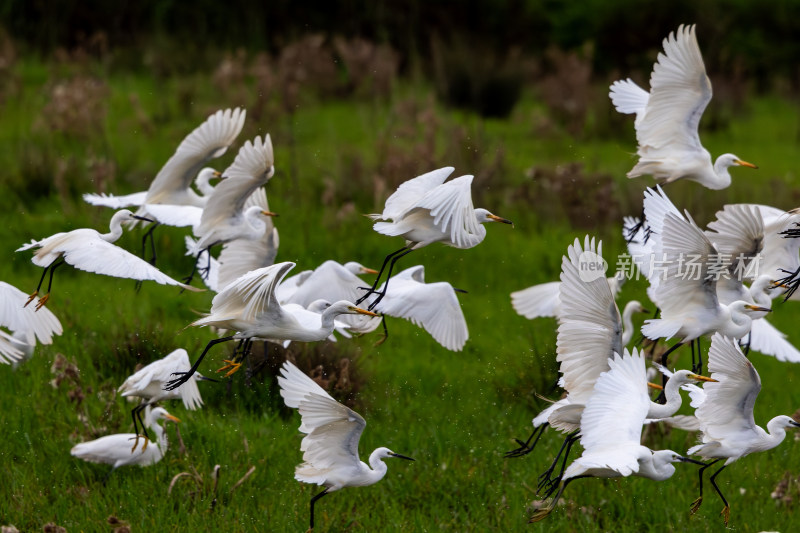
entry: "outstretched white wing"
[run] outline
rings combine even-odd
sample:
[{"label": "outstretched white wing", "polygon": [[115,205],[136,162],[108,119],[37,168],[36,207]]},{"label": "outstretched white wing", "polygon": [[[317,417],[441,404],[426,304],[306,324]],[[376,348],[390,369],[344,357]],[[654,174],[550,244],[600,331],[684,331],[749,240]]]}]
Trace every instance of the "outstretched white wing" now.
[{"label": "outstretched white wing", "polygon": [[787,336],[772,325],[764,318],[760,318],[752,321],[749,341],[751,349],[766,355],[771,355],[780,361],[798,363],[800,363],[800,351],[791,343],[787,340]]},{"label": "outstretched white wing", "polygon": [[282,396],[287,406],[298,409],[301,416],[300,432],[307,433],[301,444],[301,449],[304,453],[303,458],[306,464],[298,468],[297,478],[300,479],[302,469],[306,473],[302,477],[304,481],[315,482],[314,473],[334,467],[340,468],[350,466],[356,469],[360,463],[358,451],[358,443],[366,423],[358,413],[337,402],[317,384],[290,362],[286,361],[283,365],[278,380]]},{"label": "outstretched white wing", "polygon": [[466,175],[454,179],[431,190],[417,202],[416,207],[429,210],[434,224],[444,232],[450,232],[451,242],[455,243],[456,247],[469,247],[470,237],[478,233],[480,225],[475,215],[471,194],[471,184],[474,176]]},{"label": "outstretched white wing", "polygon": [[237,108],[217,111],[187,136],[181,143],[173,155],[155,177],[146,195],[146,204],[162,203],[163,199],[174,193],[189,189],[196,176],[204,164],[211,159],[222,156],[238,135],[243,127],[246,113],[244,109]]},{"label": "outstretched white wing", "polygon": [[529,319],[533,319],[539,317],[552,317],[557,316],[560,309],[559,289],[560,281],[554,281],[536,285],[511,293],[512,306],[517,313]]},{"label": "outstretched white wing", "polygon": [[432,171],[409,180],[401,184],[397,189],[386,201],[383,213],[374,217],[387,220],[399,218],[409,210],[415,207],[419,200],[428,192],[434,188],[442,184],[454,170],[454,167],[443,167],[443,168]]},{"label": "outstretched white wing", "polygon": [[92,205],[110,207],[110,208],[119,209],[131,206],[139,206],[144,205],[147,191],[143,191],[126,195],[118,196],[104,193],[98,194],[85,193],[83,196],[84,201]]},{"label": "outstretched white wing", "polygon": [[60,321],[48,308],[42,306],[37,312],[34,304],[23,308],[28,299],[27,295],[15,287],[7,283],[0,281],[0,326],[4,326],[16,333],[24,333],[27,344],[34,345],[37,339],[41,344],[51,344],[53,335],[61,335],[63,331]]},{"label": "outstretched white wing", "polygon": [[24,355],[21,349],[20,341],[15,339],[4,331],[0,329],[0,363],[7,364],[19,361]]},{"label": "outstretched white wing", "polygon": [[708,224],[705,234],[721,254],[730,258],[730,272],[740,282],[745,278],[741,275],[735,275],[734,269],[741,268],[740,274],[747,272],[747,268],[751,261],[758,260],[764,246],[765,230],[762,217],[756,207],[748,204],[728,204],[716,213],[716,219]]},{"label": "outstretched white wing", "polygon": [[651,76],[649,99],[645,114],[636,126],[637,138],[640,148],[647,147],[653,149],[669,148],[673,150],[692,151],[704,151],[698,135],[698,127],[700,119],[712,96],[712,87],[706,73],[704,64],[695,33],[695,25],[685,26],[681,25],[675,33],[671,33],[663,42],[664,52],[659,54]]},{"label": "outstretched white wing", "polygon": [[[212,301],[211,314],[220,317],[240,317],[244,320],[251,322],[256,320],[258,316],[270,310],[274,312],[280,312],[280,306],[274,294],[275,288],[289,271],[296,265],[292,262],[283,262],[249,272],[228,285],[217,294]],[[202,323],[202,319],[194,323],[198,324]]]}]

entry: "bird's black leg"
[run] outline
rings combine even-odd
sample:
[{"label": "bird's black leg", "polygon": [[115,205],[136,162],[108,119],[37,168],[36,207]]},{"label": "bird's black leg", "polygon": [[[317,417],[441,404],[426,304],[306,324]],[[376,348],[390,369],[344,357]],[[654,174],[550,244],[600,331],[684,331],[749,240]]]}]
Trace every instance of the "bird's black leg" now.
[{"label": "bird's black leg", "polygon": [[739,342],[741,348],[745,356],[749,355],[751,345],[752,331],[749,331],[746,337],[747,341],[744,341],[745,337],[742,337]]},{"label": "bird's black leg", "polygon": [[701,340],[699,336],[695,341],[697,353],[697,367],[693,366],[692,372],[698,374],[702,374],[703,364]]},{"label": "bird's black leg", "polygon": [[23,308],[30,304],[35,298],[38,294],[40,290],[46,275],[51,266],[55,263],[58,259],[43,269],[42,275],[35,291],[29,295],[27,302],[23,306]]},{"label": "bird's black leg", "polygon": [[788,289],[784,293],[784,302],[788,301],[788,300],[800,286],[800,268],[799,268],[793,272],[783,269],[780,270],[788,275],[775,281],[775,286],[784,286]]},{"label": "bird's black leg", "polygon": [[730,508],[729,504],[726,499],[717,485],[715,480],[718,475],[725,469],[727,465],[723,465],[713,474],[709,478],[712,485],[724,503],[724,507],[721,513],[723,515],[725,526],[727,526],[729,521],[730,512]]},{"label": "bird's black leg", "polygon": [[[546,428],[549,424],[546,421],[545,423],[534,429],[527,441],[523,442],[519,439],[515,439],[520,446],[519,448],[505,453],[504,457],[508,458],[513,457],[521,457],[533,451],[541,436]],[[529,443],[533,440],[533,444]]]},{"label": "bird's black leg", "polygon": [[328,493],[328,488],[325,488],[323,491],[315,495],[310,501],[310,529],[314,529],[314,508],[315,502],[321,498]]},{"label": "bird's black leg", "polygon": [[559,484],[557,492],[551,501],[545,506],[536,510],[529,520],[529,523],[539,522],[545,518],[552,512],[568,484],[569,484],[574,480],[592,476],[586,475],[581,475],[569,479],[564,482]]},{"label": "bird's black leg", "polygon": [[191,377],[197,370],[204,357],[211,347],[219,343],[229,341],[234,339],[234,336],[222,337],[224,338],[214,339],[209,342],[200,356],[197,360],[187,372],[175,372],[171,375],[178,375],[179,377],[168,382],[164,388],[164,390],[173,390],[179,387],[190,379]]},{"label": "bird's black leg", "polygon": [[[193,280],[194,276],[198,271],[198,264],[203,253],[209,253],[209,248],[204,248],[194,257],[194,261],[192,270],[190,274],[182,280],[184,284],[190,284]],[[210,264],[210,257],[209,259],[209,266]]]},{"label": "bird's black leg", "polygon": [[697,499],[692,503],[691,512],[692,514],[696,513],[699,509],[702,503],[703,497],[703,475],[706,469],[722,459],[717,459],[710,462],[701,467],[698,472],[699,480],[699,495]]},{"label": "bird's black leg", "polygon": [[547,481],[550,485],[545,497],[549,497],[563,478],[564,473],[566,469],[568,457],[572,447],[579,439],[578,431],[577,431],[569,437],[567,446],[564,452],[559,473],[555,479]]},{"label": "bird's black leg", "polygon": [[[157,226],[161,224],[158,222],[154,222],[144,234],[142,238],[142,258],[147,260],[151,265],[156,266],[156,253],[154,241],[154,237],[153,233]],[[150,259],[146,259],[145,256],[146,245],[148,240],[149,237],[150,245],[151,255]]]},{"label": "bird's black leg", "polygon": [[383,285],[383,290],[379,294],[377,298],[371,303],[367,309],[371,311],[375,308],[380,301],[384,298],[386,293],[388,289],[388,285],[391,275],[391,273],[397,260],[403,257],[412,251],[412,249],[405,249],[405,251],[394,256],[391,261],[387,272],[387,276],[385,281]]},{"label": "bird's black leg", "polygon": [[388,329],[386,321],[385,315],[381,315],[381,323],[383,330],[383,334],[382,338],[378,340],[375,344],[375,346],[377,346],[383,344],[388,338]]},{"label": "bird's black leg", "polygon": [[[644,207],[643,205],[640,217],[639,222],[630,228],[628,230],[626,237],[626,242],[631,243],[639,230],[643,228],[645,223],[645,214]],[[645,233],[645,237],[644,242],[646,243],[650,233]]]},{"label": "bird's black leg", "polygon": [[[683,342],[678,342],[671,347],[662,354],[661,362],[662,366],[667,367],[667,360],[669,355],[674,351],[680,347],[683,346]],[[664,390],[663,389],[655,400],[654,399],[655,403],[665,403],[666,401]],[[662,375],[662,386],[666,387],[666,384],[668,379],[666,375]]]},{"label": "bird's black leg", "polygon": [[35,308],[36,312],[37,311],[46,304],[49,299],[54,273],[57,268],[65,263],[63,257],[59,257],[45,269],[35,292],[30,295],[28,300],[23,307],[25,307],[36,297],[43,282],[45,273],[49,270],[49,275],[48,288],[46,294],[41,297]]},{"label": "bird's black leg", "polygon": [[361,304],[369,295],[373,294],[378,286],[379,282],[384,270],[391,259],[396,255],[408,249],[409,248],[404,247],[391,253],[385,257],[384,261],[373,284],[370,288],[366,289],[366,293],[355,302],[356,306],[357,305]]},{"label": "bird's black leg", "polygon": [[[138,445],[140,436],[144,436],[146,446],[149,436],[144,421],[142,417],[142,413],[150,403],[146,401],[145,400],[132,410],[132,416],[134,424],[135,441],[131,451],[132,454]],[[143,431],[140,435],[139,428]]]},{"label": "bird's black leg", "polygon": [[550,486],[552,488],[556,482],[562,478],[560,474],[555,481],[550,478],[558,463],[563,453],[564,457],[564,462],[566,462],[567,457],[572,445],[578,438],[579,431],[576,430],[565,437],[564,441],[559,451],[551,464],[546,471],[541,474],[538,479],[537,493],[542,490],[546,486]]}]

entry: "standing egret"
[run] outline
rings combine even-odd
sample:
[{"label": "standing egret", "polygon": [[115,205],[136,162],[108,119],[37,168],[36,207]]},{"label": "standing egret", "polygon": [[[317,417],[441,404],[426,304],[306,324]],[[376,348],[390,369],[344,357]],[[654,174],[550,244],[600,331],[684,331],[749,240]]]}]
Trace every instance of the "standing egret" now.
[{"label": "standing egret", "polygon": [[[237,332],[233,335],[210,341],[200,356],[187,372],[175,372],[181,376],[167,383],[166,389],[174,389],[187,381],[196,370],[210,348],[216,344],[236,339],[244,342],[256,338],[280,342],[287,340],[309,342],[324,340],[331,334],[335,326],[334,317],[343,314],[363,314],[371,316],[378,316],[374,313],[357,307],[353,303],[344,300],[333,303],[320,316],[319,322],[312,325],[302,323],[292,314],[284,311],[275,296],[275,289],[284,277],[296,264],[291,262],[283,262],[248,273],[226,287],[213,298],[210,314],[192,323],[193,326],[213,326]],[[242,364],[233,360],[228,362],[234,372]]]},{"label": "standing egret", "polygon": [[668,479],[676,472],[673,463],[680,461],[696,462],[671,450],[654,451],[641,444],[642,427],[650,413],[652,404],[647,394],[647,382],[644,358],[635,348],[632,354],[625,353],[622,357],[616,354],[609,361],[609,370],[601,374],[594,383],[593,391],[580,417],[581,444],[584,448],[583,454],[571,463],[560,480],[556,494],[546,506],[539,509],[530,517],[530,522],[537,522],[547,517],[552,511],[567,485],[576,479],[587,477],[615,478],[634,475],[660,481]]},{"label": "standing egret", "polygon": [[726,527],[730,516],[730,506],[716,483],[716,478],[727,466],[750,453],[769,450],[779,445],[785,438],[787,428],[800,426],[793,418],[785,415],[776,416],[767,423],[767,432],[755,424],[753,412],[754,405],[761,388],[761,381],[758,373],[751,362],[745,357],[734,341],[719,334],[714,334],[709,352],[708,367],[711,375],[717,382],[704,386],[705,398],[695,412],[702,432],[702,443],[689,449],[688,454],[713,460],[700,469],[700,494],[693,504],[692,513],[696,512],[702,503],[702,473],[712,465],[724,459],[724,464],[708,478],[724,504],[722,512]]},{"label": "standing egret", "polygon": [[[34,308],[25,306],[29,296],[10,284],[0,281],[0,327],[7,327],[12,333],[7,342],[9,351],[4,350],[2,342],[0,342],[0,362],[7,362],[3,357],[4,355],[15,363],[28,359],[33,353],[37,341],[43,345],[51,344],[53,335],[61,335],[63,331],[61,323],[55,315],[46,308],[40,309],[37,313]],[[0,337],[7,335],[0,329]]]},{"label": "standing egret", "polygon": [[141,280],[151,280],[160,284],[173,285],[195,291],[200,290],[177,281],[142,259],[113,244],[123,235],[122,223],[143,218],[133,214],[130,210],[122,209],[113,215],[110,222],[110,232],[103,234],[93,229],[83,228],[53,235],[39,241],[33,241],[15,250],[21,251],[37,248],[31,260],[36,265],[45,268],[35,291],[28,297],[27,306],[38,294],[48,270],[50,274],[47,293],[40,299],[36,306],[37,310],[44,306],[49,299],[54,270],[62,264],[67,263],[81,270],[114,277]]},{"label": "standing egret", "polygon": [[393,457],[409,460],[413,459],[393,452],[383,446],[370,453],[368,465],[359,459],[358,442],[367,422],[357,413],[336,401],[316,383],[290,362],[285,361],[278,378],[281,395],[288,407],[298,409],[301,416],[300,431],[306,434],[301,443],[304,462],[295,469],[295,477],[298,481],[325,486],[324,490],[313,497],[310,502],[310,529],[314,529],[314,506],[317,500],[329,493],[347,487],[368,486],[376,483],[384,477],[388,467],[381,459]]},{"label": "standing egret", "polygon": [[402,236],[406,242],[404,247],[388,255],[385,259],[377,277],[369,291],[356,302],[358,304],[367,299],[375,290],[385,269],[389,265],[383,291],[371,303],[369,309],[373,309],[384,296],[395,262],[412,251],[436,242],[460,249],[468,249],[476,246],[484,240],[487,231],[482,224],[492,222],[513,223],[482,208],[474,209],[471,196],[472,175],[465,175],[443,183],[453,171],[454,167],[444,167],[406,181],[387,199],[382,214],[367,215],[377,222],[372,226],[376,232],[389,236]]},{"label": "standing egret", "polygon": [[141,419],[141,414],[147,407],[160,401],[176,399],[180,399],[188,410],[197,410],[203,403],[197,383],[201,377],[198,373],[181,386],[174,390],[164,390],[164,385],[170,378],[173,372],[180,371],[190,366],[189,356],[185,349],[179,348],[164,357],[145,366],[127,378],[117,390],[123,397],[134,398],[140,398],[142,401],[131,413],[137,438],[134,444],[134,450],[138,442],[139,433],[137,419],[141,424],[146,441],[148,437],[144,431],[145,424]]},{"label": "standing egret", "polygon": [[701,144],[698,133],[699,121],[712,96],[712,86],[707,76],[695,33],[695,26],[680,25],[676,33],[671,33],[663,42],[664,53],[659,54],[650,79],[650,94],[629,79],[617,81],[611,85],[609,95],[618,112],[636,115],[635,125],[639,160],[627,176],[633,178],[648,174],[666,184],[682,178],[695,181],[710,189],[724,189],[730,185],[731,179],[728,169],[732,166],[757,167],[729,153],[719,156],[713,164],[709,153]]},{"label": "standing egret", "polygon": [[111,464],[112,468],[106,478],[117,468],[128,465],[149,466],[159,462],[167,451],[168,443],[166,434],[158,422],[165,419],[178,423],[179,419],[171,415],[163,408],[157,407],[151,410],[147,410],[145,416],[145,424],[157,435],[156,446],[144,446],[137,452],[131,449],[130,442],[139,436],[131,433],[108,435],[95,440],[77,444],[71,450],[71,455],[90,462]]},{"label": "standing egret", "polygon": [[193,230],[198,239],[193,254],[197,256],[215,245],[229,242],[238,239],[258,240],[264,237],[267,232],[272,230],[261,217],[276,215],[259,205],[245,206],[253,193],[260,187],[267,183],[274,173],[274,155],[270,136],[266,135],[263,141],[259,135],[252,141],[247,141],[240,149],[234,161],[223,173],[226,179],[217,186],[203,209],[200,222]]}]

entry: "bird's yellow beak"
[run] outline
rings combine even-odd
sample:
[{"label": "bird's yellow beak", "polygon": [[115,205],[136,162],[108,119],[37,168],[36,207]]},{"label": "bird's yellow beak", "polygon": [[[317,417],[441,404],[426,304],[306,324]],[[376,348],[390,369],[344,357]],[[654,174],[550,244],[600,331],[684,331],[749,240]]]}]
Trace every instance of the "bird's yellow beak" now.
[{"label": "bird's yellow beak", "polygon": [[224,177],[220,171],[213,171],[213,177],[216,178],[224,178]]},{"label": "bird's yellow beak", "polygon": [[182,421],[176,417],[172,415],[166,413],[165,418],[171,421],[176,423],[180,423]]},{"label": "bird's yellow beak", "polygon": [[270,211],[266,211],[262,210],[260,213],[265,216],[275,217],[279,216],[278,214]]},{"label": "bird's yellow beak", "polygon": [[751,305],[748,304],[744,306],[745,308],[754,311],[767,312],[771,312],[772,310],[771,308],[767,308],[759,306]]},{"label": "bird's yellow beak", "polygon": [[361,273],[366,274],[377,275],[378,273],[378,271],[370,268],[365,267],[361,267],[360,269]]},{"label": "bird's yellow beak", "polygon": [[647,382],[647,386],[650,388],[658,390],[663,390],[663,386],[661,385],[649,382]]},{"label": "bird's yellow beak", "polygon": [[759,169],[757,168],[759,167],[753,164],[742,160],[734,160],[734,163],[737,165],[755,169]]},{"label": "bird's yellow beak", "polygon": [[778,287],[787,289],[790,288],[790,287],[785,284],[781,283],[777,281],[773,281],[772,284],[773,288],[777,288]]},{"label": "bird's yellow beak", "polygon": [[695,380],[709,382],[716,382],[719,381],[709,377],[708,377],[696,374],[689,374],[688,378]]},{"label": "bird's yellow beak", "polygon": [[351,306],[347,308],[353,312],[370,316],[375,317],[381,316],[376,313],[357,307],[353,306]]},{"label": "bird's yellow beak", "polygon": [[498,222],[508,224],[513,226],[513,222],[507,219],[491,214],[490,214],[486,217],[496,222]]}]

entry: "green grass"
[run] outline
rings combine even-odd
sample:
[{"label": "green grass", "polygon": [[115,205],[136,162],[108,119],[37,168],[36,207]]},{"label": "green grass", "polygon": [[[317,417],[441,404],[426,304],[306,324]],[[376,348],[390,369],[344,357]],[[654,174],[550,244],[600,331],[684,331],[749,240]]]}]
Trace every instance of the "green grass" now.
[{"label": "green grass", "polygon": [[[534,394],[547,394],[556,376],[554,320],[528,321],[512,312],[509,292],[557,278],[567,244],[588,231],[603,239],[608,262],[624,249],[618,223],[591,226],[603,206],[578,193],[587,219],[569,219],[560,197],[535,189],[524,171],[533,166],[550,168],[573,161],[583,162],[588,184],[599,175],[610,175],[623,213],[638,214],[640,194],[649,181],[625,179],[634,146],[631,120],[621,121],[614,134],[573,139],[556,128],[539,133],[530,122],[547,111],[528,93],[508,121],[485,121],[434,106],[438,122],[433,149],[437,166],[453,164],[459,173],[480,173],[501,156],[484,189],[475,192],[483,206],[516,222],[515,227],[489,227],[487,241],[469,251],[430,246],[404,259],[401,265],[425,264],[428,281],[446,280],[470,293],[460,296],[471,337],[461,353],[445,351],[422,330],[392,319],[387,343],[375,347],[376,335],[339,342],[357,353],[357,366],[366,381],[354,401],[368,423],[360,445],[363,459],[377,445],[414,457],[416,462],[390,461],[387,477],[378,485],[331,494],[317,504],[317,523],[320,531],[519,531],[523,530],[602,531],[720,530],[719,503],[710,491],[697,517],[687,513],[698,487],[694,467],[683,467],[666,483],[637,479],[576,481],[564,495],[568,503],[540,525],[526,525],[537,477],[562,442],[551,430],[532,455],[511,461],[501,456],[529,433],[531,416],[545,405]],[[200,383],[206,406],[190,413],[177,403],[166,407],[180,419],[186,455],[179,455],[172,425],[168,430],[172,446],[162,462],[152,467],[119,469],[102,485],[108,467],[84,463],[68,455],[72,444],[101,434],[131,431],[129,405],[113,393],[135,366],[184,346],[194,359],[213,334],[185,326],[210,306],[211,294],[180,294],[174,289],[146,283],[138,294],[132,283],[63,268],[57,272],[50,308],[61,318],[65,333],[19,368],[0,367],[0,460],[5,469],[0,486],[0,523],[35,532],[51,521],[74,531],[110,531],[105,519],[113,514],[137,531],[299,531],[307,527],[309,498],[319,489],[295,482],[292,469],[301,461],[299,415],[281,406],[274,382],[261,375],[249,389],[242,371],[227,384]],[[23,242],[81,226],[104,228],[111,213],[82,204],[76,196],[39,195],[26,181],[33,172],[45,180],[59,160],[69,162],[69,190],[93,191],[85,163],[90,154],[113,161],[117,170],[107,189],[120,194],[143,189],[180,140],[212,109],[232,105],[201,78],[162,82],[119,74],[109,77],[109,109],[102,132],[88,132],[83,140],[33,127],[46,100],[47,70],[35,63],[22,63],[16,71],[25,88],[5,102],[0,117],[0,160],[11,184],[2,199],[0,279],[31,291],[41,275],[25,253],[12,252]],[[282,240],[278,259],[297,261],[299,269],[311,268],[326,259],[355,260],[374,267],[401,243],[373,233],[361,214],[379,209],[383,198],[374,198],[373,181],[388,156],[378,148],[380,139],[397,139],[409,165],[421,141],[400,132],[419,121],[396,110],[399,101],[427,98],[425,86],[400,86],[389,103],[306,100],[292,117],[275,113],[270,121],[249,122],[241,139],[272,132],[278,172],[267,188]],[[732,151],[762,167],[758,171],[734,170],[734,185],[724,192],[707,191],[691,183],[673,185],[671,197],[704,224],[725,202],[752,201],[789,209],[797,204],[796,105],[768,97],[756,99],[729,129],[702,136],[710,152]],[[720,478],[732,506],[732,527],[738,531],[792,530],[793,504],[774,501],[769,495],[785,473],[800,469],[792,434],[778,449],[742,459]],[[794,413],[800,403],[798,367],[753,354],[764,385],[755,411],[761,425],[774,415]],[[158,230],[161,267],[177,278],[189,269],[179,230]],[[648,445],[684,452],[694,442],[692,435],[651,430]],[[51,365],[59,352],[79,367],[79,379],[52,387]],[[796,309],[778,304],[771,320],[797,343]],[[127,102],[135,92],[153,129],[142,129]],[[220,365],[226,347],[211,351],[202,368],[209,375]],[[644,283],[628,282],[621,299],[644,298]],[[202,481],[181,478],[168,495],[169,483],[177,473],[197,471]],[[211,475],[215,463],[222,467],[214,509]],[[320,204],[326,178],[335,184],[329,205]],[[136,251],[139,234],[124,236],[121,246]],[[256,472],[234,492],[228,491],[253,465]],[[187,114],[176,93],[191,87]],[[518,194],[526,186],[541,197]],[[226,153],[220,169],[234,157]],[[352,201],[353,211],[339,209]]]}]

